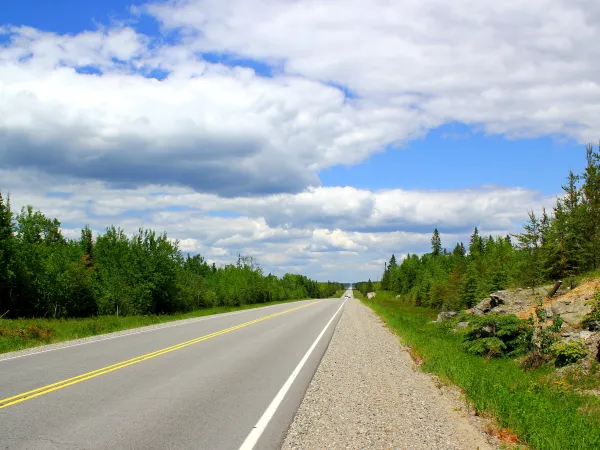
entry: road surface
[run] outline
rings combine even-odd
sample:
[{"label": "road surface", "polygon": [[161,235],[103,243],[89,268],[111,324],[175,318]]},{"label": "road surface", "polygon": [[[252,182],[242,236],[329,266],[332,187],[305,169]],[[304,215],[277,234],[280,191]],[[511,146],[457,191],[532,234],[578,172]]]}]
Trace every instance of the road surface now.
[{"label": "road surface", "polygon": [[0,449],[245,449],[278,449],[330,339],[344,303],[344,298],[297,302],[209,317],[198,321],[4,360],[0,360]]}]

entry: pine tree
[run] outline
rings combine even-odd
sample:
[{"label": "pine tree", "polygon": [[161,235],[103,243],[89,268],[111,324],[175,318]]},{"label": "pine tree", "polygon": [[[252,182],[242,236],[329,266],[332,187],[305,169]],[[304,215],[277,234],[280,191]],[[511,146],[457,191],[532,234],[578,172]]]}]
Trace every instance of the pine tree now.
[{"label": "pine tree", "polygon": [[438,256],[441,254],[442,250],[442,245],[440,236],[439,232],[437,228],[435,228],[431,239],[432,255],[434,256]]},{"label": "pine tree", "polygon": [[480,254],[483,250],[483,243],[482,239],[479,234],[478,228],[476,226],[470,238],[469,247],[469,255],[475,257]]},{"label": "pine tree", "polygon": [[591,143],[586,148],[587,165],[583,175],[582,193],[583,193],[585,213],[583,222],[584,226],[583,228],[585,240],[588,248],[588,260],[589,268],[594,269],[598,268],[600,264],[600,155],[595,151]]},{"label": "pine tree", "polygon": [[541,240],[540,223],[533,211],[529,211],[529,221],[523,226],[526,231],[517,235],[516,236],[524,256],[523,267],[523,273],[524,281],[531,284],[533,290],[541,280],[540,247]]},{"label": "pine tree", "polygon": [[15,254],[15,245],[13,217],[10,207],[10,197],[5,202],[0,192],[0,315],[4,314],[9,308],[9,300],[11,297],[11,289],[14,278],[14,274],[12,270]]},{"label": "pine tree", "polygon": [[479,282],[479,274],[476,266],[475,261],[472,260],[468,263],[466,272],[461,285],[460,294],[462,304],[469,308],[475,305],[477,301],[477,297],[476,293]]}]

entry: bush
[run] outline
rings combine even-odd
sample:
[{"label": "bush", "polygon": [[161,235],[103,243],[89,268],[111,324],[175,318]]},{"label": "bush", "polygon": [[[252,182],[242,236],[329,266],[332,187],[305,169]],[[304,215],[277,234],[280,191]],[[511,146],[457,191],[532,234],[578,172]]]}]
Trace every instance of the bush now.
[{"label": "bush", "polygon": [[585,357],[588,353],[582,340],[571,340],[567,341],[563,341],[554,343],[551,348],[555,361],[555,366],[560,367],[575,363]]},{"label": "bush", "polygon": [[512,356],[521,354],[527,351],[530,346],[531,339],[533,334],[533,328],[530,322],[520,319],[513,315],[505,315],[492,314],[484,316],[473,316],[465,332],[465,341],[464,345],[467,352],[488,357],[498,357],[506,355]]},{"label": "bush", "polygon": [[469,342],[469,343],[466,347],[468,352],[475,355],[489,357],[489,358],[502,356],[506,351],[507,347],[505,343],[500,339],[496,337],[488,337]]}]

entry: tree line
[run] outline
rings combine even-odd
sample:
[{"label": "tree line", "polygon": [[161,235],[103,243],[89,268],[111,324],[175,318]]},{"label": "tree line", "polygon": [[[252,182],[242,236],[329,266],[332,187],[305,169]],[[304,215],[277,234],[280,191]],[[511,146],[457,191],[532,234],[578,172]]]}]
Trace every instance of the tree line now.
[{"label": "tree line", "polygon": [[529,213],[529,219],[520,233],[503,236],[481,236],[476,226],[467,244],[460,242],[450,251],[443,247],[438,229],[434,230],[431,240],[431,252],[420,256],[410,253],[400,264],[394,255],[389,259],[379,284],[371,281],[356,283],[356,287],[364,293],[378,289],[391,291],[416,305],[437,308],[463,309],[471,307],[494,291],[519,286],[533,288],[545,282],[567,279],[591,271],[597,270],[600,266],[600,155],[590,143],[585,150],[587,164],[582,174],[574,174],[571,170],[563,188],[563,195],[559,197],[551,211],[542,210],[541,214]]},{"label": "tree line", "polygon": [[239,257],[236,263],[219,267],[210,264],[200,255],[184,255],[178,247],[178,242],[168,238],[167,234],[143,228],[131,236],[115,226],[108,227],[104,233],[94,237],[89,227],[84,228],[79,239],[68,239],[63,236],[58,219],[50,218],[28,206],[15,215],[11,210],[9,197],[4,198],[0,191],[0,317],[81,317],[112,314],[131,315],[166,314],[224,305],[228,306],[294,299],[330,297],[344,286],[340,283],[314,281],[302,275],[286,274],[281,278],[271,274],[266,275],[251,257]]}]

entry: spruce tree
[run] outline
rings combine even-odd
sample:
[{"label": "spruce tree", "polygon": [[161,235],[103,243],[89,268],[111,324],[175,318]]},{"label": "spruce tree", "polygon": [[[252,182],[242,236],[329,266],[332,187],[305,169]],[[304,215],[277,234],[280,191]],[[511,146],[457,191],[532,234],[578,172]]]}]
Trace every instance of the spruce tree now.
[{"label": "spruce tree", "polygon": [[586,148],[587,165],[583,175],[582,194],[583,192],[585,213],[583,217],[584,230],[584,234],[588,249],[588,268],[595,269],[599,267],[600,263],[600,155],[595,151],[591,143]]},{"label": "spruce tree", "polygon": [[442,250],[442,245],[440,235],[438,230],[439,229],[435,228],[431,239],[432,255],[434,256],[438,256],[441,254]]},{"label": "spruce tree", "polygon": [[529,221],[523,226],[525,231],[516,235],[523,255],[522,274],[526,283],[530,283],[533,290],[541,280],[540,247],[541,240],[540,223],[533,211],[529,211]]},{"label": "spruce tree", "polygon": [[13,266],[15,254],[15,243],[13,223],[13,216],[10,207],[10,197],[5,201],[0,192],[0,315],[4,314],[10,308],[9,301],[11,297],[11,289],[14,279]]},{"label": "spruce tree", "polygon": [[482,239],[479,234],[478,228],[476,226],[470,238],[469,247],[469,256],[475,257],[480,254],[483,250],[483,243]]}]

